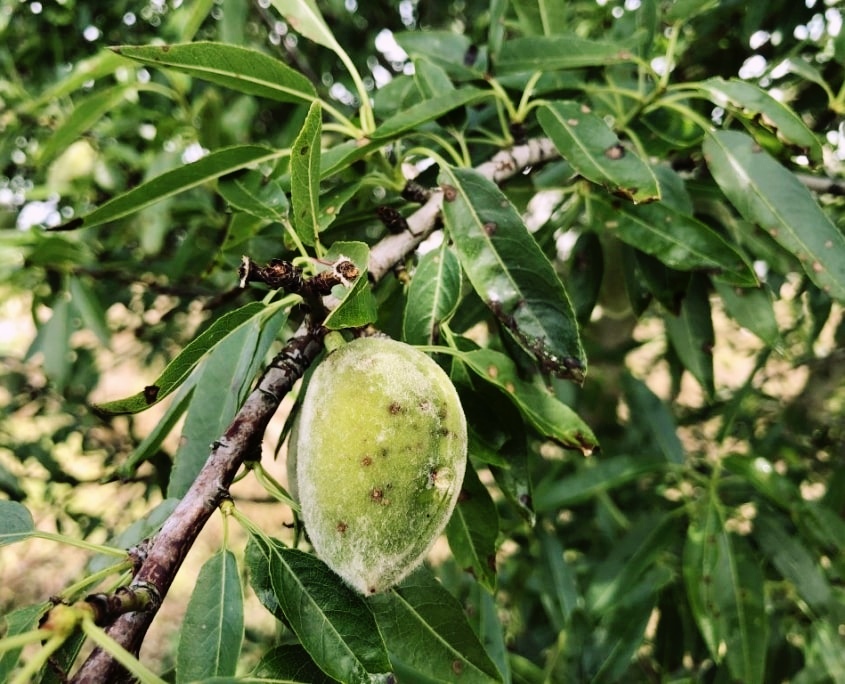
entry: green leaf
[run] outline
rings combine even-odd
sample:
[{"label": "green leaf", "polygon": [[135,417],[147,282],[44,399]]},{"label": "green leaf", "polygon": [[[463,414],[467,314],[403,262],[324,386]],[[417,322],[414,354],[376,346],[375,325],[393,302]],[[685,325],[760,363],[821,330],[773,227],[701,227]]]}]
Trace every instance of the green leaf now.
[{"label": "green leaf", "polygon": [[36,530],[32,517],[27,508],[17,502],[0,500],[0,547],[26,539]]},{"label": "green leaf", "polygon": [[256,545],[265,558],[275,597],[291,628],[320,669],[339,681],[369,683],[387,680],[390,665],[385,648],[373,617],[362,597],[352,590],[319,559],[301,551],[284,547],[280,542],[253,536],[250,541]]},{"label": "green leaf", "polygon": [[476,292],[526,351],[534,357],[544,372],[581,382],[586,372],[586,360],[572,306],[567,293],[552,265],[525,226],[520,215],[495,184],[474,170],[444,167],[438,179],[444,189],[443,217],[449,235],[453,241],[463,268]]},{"label": "green leaf", "polygon": [[540,575],[543,586],[548,589],[542,593],[542,603],[554,627],[559,631],[564,630],[568,625],[573,612],[584,601],[577,582],[575,569],[565,559],[563,546],[556,534],[538,526],[537,531],[540,553],[540,563],[534,570]]},{"label": "green leaf", "polygon": [[497,484],[505,496],[516,508],[518,512],[532,528],[536,521],[533,498],[533,488],[529,463],[529,454],[525,440],[525,436],[522,430],[515,430],[516,434],[508,441],[506,447],[507,467],[491,465],[490,469]]},{"label": "green leaf", "polygon": [[604,271],[604,260],[601,242],[597,234],[591,230],[580,234],[572,250],[569,271],[566,279],[567,289],[572,301],[577,322],[583,325],[589,322],[593,310],[598,300]]},{"label": "green leaf", "polygon": [[494,595],[475,584],[471,590],[477,597],[476,602],[478,614],[478,636],[488,655],[494,663],[499,671],[502,681],[511,682],[511,676],[508,658],[509,651],[505,636],[506,627],[503,623],[499,613],[499,608]]},{"label": "green leaf", "polygon": [[660,198],[660,191],[657,179],[650,167],[631,150],[623,146],[617,136],[602,118],[593,113],[585,106],[576,102],[566,101],[547,104],[540,108],[537,115],[539,122],[560,153],[583,177],[606,188],[611,192],[637,203],[651,202]]},{"label": "green leaf", "polygon": [[185,421],[168,488],[168,497],[181,498],[186,493],[208,458],[211,440],[223,434],[245,399],[257,374],[265,362],[265,355],[287,316],[286,310],[275,304],[268,308],[266,316],[256,316],[234,330],[216,345],[202,363]]},{"label": "green leaf", "polygon": [[293,210],[293,223],[299,237],[307,245],[314,245],[318,241],[320,208],[319,204],[320,152],[322,124],[322,110],[319,102],[315,101],[310,107],[302,128],[291,149],[291,202]]},{"label": "green leaf", "polygon": [[461,568],[471,573],[483,588],[491,592],[495,592],[496,584],[496,544],[499,528],[496,507],[487,489],[481,482],[472,467],[467,467],[459,499],[446,528],[446,532],[451,550],[456,561]]},{"label": "green leaf", "polygon": [[123,100],[130,86],[126,85],[119,85],[98,91],[77,103],[70,115],[61,124],[46,141],[38,160],[40,165],[45,166],[59,154],[67,148],[106,114],[116,108]]},{"label": "green leaf", "polygon": [[423,567],[387,593],[370,596],[368,600],[392,657],[403,664],[405,668],[419,676],[442,682],[456,681],[478,683],[502,682],[501,676],[473,631],[458,601]]},{"label": "green leaf", "polygon": [[137,46],[122,46],[111,48],[119,55],[151,66],[172,68],[184,73],[227,87],[239,92],[283,102],[312,102],[316,96],[314,86],[307,78],[284,63],[259,51],[217,42],[197,42],[184,44]]},{"label": "green leaf", "polygon": [[476,80],[482,76],[482,72],[477,68],[467,67],[464,62],[465,57],[471,45],[471,41],[468,35],[451,31],[435,30],[419,31],[395,32],[394,37],[402,49],[413,59],[423,57],[445,70],[448,75],[455,79],[462,80]]},{"label": "green leaf", "polygon": [[439,325],[450,318],[455,311],[460,300],[461,280],[461,266],[455,254],[444,242],[440,247],[423,255],[414,271],[406,297],[406,305],[403,318],[403,339],[410,344],[435,344],[439,337]]},{"label": "green leaf", "polygon": [[789,533],[790,521],[768,508],[763,508],[754,519],[753,537],[763,553],[777,570],[783,578],[792,584],[800,597],[810,606],[818,617],[828,614],[835,600],[831,586],[824,574],[817,559],[806,547],[800,538]]},{"label": "green leaf", "polygon": [[598,441],[591,430],[570,407],[563,403],[546,388],[525,381],[519,378],[515,364],[507,355],[488,349],[481,349],[456,355],[477,375],[506,393],[525,417],[542,436],[552,439],[567,448],[577,449],[586,454],[591,453],[598,445]]},{"label": "green leaf", "polygon": [[762,118],[761,124],[775,127],[780,137],[789,143],[805,148],[810,159],[815,162],[821,161],[822,150],[818,139],[796,112],[770,95],[767,91],[752,83],[738,79],[711,78],[698,84],[701,90],[717,105],[740,110],[746,116]]},{"label": "green leaf", "polygon": [[701,271],[718,274],[724,281],[742,287],[752,287],[758,284],[757,276],[744,256],[730,243],[707,225],[691,216],[679,213],[662,203],[636,206],[621,202],[612,204],[595,197],[606,205],[606,212],[613,218],[604,224],[622,241],[653,256],[671,268],[683,271]]},{"label": "green leaf", "polygon": [[37,334],[26,355],[27,359],[32,357],[36,352],[40,351],[43,357],[42,364],[43,370],[48,382],[56,391],[63,392],[71,373],[71,367],[70,336],[73,331],[70,300],[61,293],[52,303],[52,312],[48,321],[39,327]]},{"label": "green leaf", "polygon": [[172,360],[157,379],[146,390],[122,399],[95,406],[96,411],[108,415],[138,413],[159,402],[181,385],[199,361],[228,335],[255,317],[265,312],[267,307],[259,302],[253,302],[222,316],[211,324],[203,333],[185,346],[177,357]]},{"label": "green leaf", "polygon": [[754,288],[745,288],[735,287],[716,278],[713,282],[714,288],[723,301],[727,314],[741,326],[754,334],[775,350],[782,353],[784,349],[784,342],[775,315],[773,305],[773,297],[770,289],[765,285]]},{"label": "green leaf", "polygon": [[616,605],[614,610],[602,619],[596,631],[595,651],[592,655],[598,667],[590,681],[599,682],[615,682],[624,681],[631,670],[636,651],[643,646],[647,624],[654,614],[660,589],[673,580],[672,572],[667,568],[655,567],[649,571],[641,584],[627,593],[622,601]]},{"label": "green leaf", "polygon": [[112,222],[150,206],[164,199],[204,184],[217,178],[252,165],[270,161],[281,156],[286,155],[288,151],[273,151],[268,148],[252,145],[245,145],[226,148],[213,152],[196,161],[161,174],[106,202],[85,216],[78,217],[52,230],[73,230],[81,228],[87,228]]},{"label": "green leaf", "polygon": [[176,655],[176,683],[190,682],[214,676],[233,675],[236,671],[244,633],[243,595],[235,556],[228,550],[223,550],[210,558],[201,569],[182,622],[179,646]]},{"label": "green leaf", "polygon": [[459,107],[477,102],[483,99],[491,97],[491,92],[470,86],[465,86],[425,100],[406,109],[382,122],[369,137],[373,141],[383,143],[402,134],[415,130],[424,124],[435,120],[447,113]]},{"label": "green leaf", "polygon": [[334,684],[337,680],[328,676],[321,670],[317,666],[304,648],[297,644],[282,644],[272,648],[263,655],[251,674],[256,680],[265,682],[270,681],[282,684]]},{"label": "green leaf", "polygon": [[630,409],[630,424],[633,431],[640,430],[648,436],[647,447],[655,446],[668,462],[681,465],[685,463],[685,450],[677,434],[677,426],[671,412],[656,394],[652,392],[646,384],[627,373],[622,379],[625,397]]},{"label": "green leaf", "polygon": [[22,113],[30,114],[42,109],[48,103],[57,101],[81,90],[85,84],[113,73],[125,63],[109,49],[104,49],[95,55],[86,59],[79,60],[69,74],[41,92],[38,96],[24,103],[20,109]]},{"label": "green leaf", "polygon": [[728,532],[724,526],[726,513],[718,499],[716,491],[711,491],[707,499],[691,517],[683,554],[683,574],[692,613],[712,657],[718,663],[725,660],[734,679],[749,684],[755,684],[764,682],[769,622],[766,614],[762,574],[757,559],[745,538]]},{"label": "green leaf", "polygon": [[602,493],[631,482],[647,474],[657,472],[665,468],[666,463],[664,458],[652,455],[632,456],[623,455],[600,460],[592,459],[585,461],[577,473],[562,479],[541,481],[535,489],[535,507],[538,513],[552,511],[587,501]]},{"label": "green leaf", "polygon": [[600,42],[582,38],[571,34],[563,35],[514,38],[504,42],[496,65],[497,71],[503,74],[526,71],[552,71],[562,69],[572,69],[593,66],[601,66],[630,61],[634,58],[632,52],[619,44]]},{"label": "green leaf", "polygon": [[696,16],[711,10],[720,4],[719,0],[676,0],[668,9],[666,16],[666,21],[687,21]]},{"label": "green leaf", "polygon": [[[613,613],[635,589],[639,589],[652,570],[661,563],[661,558],[670,556],[676,546],[680,532],[676,516],[670,513],[665,515],[647,514],[635,522],[621,538],[615,540],[611,551],[593,569],[590,585],[586,593],[586,600],[593,614],[600,615]],[[656,588],[650,585],[649,590]]]},{"label": "green leaf", "polygon": [[262,544],[251,536],[247,543],[244,555],[244,562],[250,586],[263,607],[282,623],[287,621],[273,590],[270,570],[268,549],[267,544]]},{"label": "green leaf", "polygon": [[195,383],[192,379],[182,384],[176,396],[166,409],[164,414],[127,459],[117,470],[122,478],[129,478],[133,476],[140,464],[152,460],[160,450],[164,441],[174,428],[189,406],[192,399]]},{"label": "green leaf", "polygon": [[432,98],[438,95],[450,92],[456,90],[445,70],[425,56],[418,56],[413,59],[414,69],[413,78],[419,92],[424,100]]},{"label": "green leaf", "polygon": [[666,315],[664,319],[667,334],[672,346],[686,369],[689,370],[707,394],[712,397],[715,393],[713,363],[713,351],[715,340],[706,280],[702,277],[693,277],[681,306],[679,315]]},{"label": "green leaf", "polygon": [[[9,611],[0,618],[0,634],[4,639],[16,636],[37,629],[39,619],[52,605],[49,601],[38,604],[26,606]],[[22,647],[14,649],[10,649],[0,652],[0,681],[7,682],[13,681],[12,673],[16,670],[16,666],[19,660]],[[0,544],[2,544],[2,538],[0,538]]]},{"label": "green leaf", "polygon": [[278,181],[254,170],[247,170],[225,178],[221,178],[218,184],[218,192],[229,205],[234,208],[270,222],[280,222],[287,218],[289,206],[287,197],[284,190]]},{"label": "green leaf", "polygon": [[106,348],[110,347],[111,336],[106,319],[106,314],[93,288],[85,285],[78,276],[68,276],[68,282],[72,305],[79,314],[85,327],[95,334],[102,346]]},{"label": "green leaf", "polygon": [[369,258],[369,248],[367,243],[335,241],[323,259],[329,262],[337,262],[342,256],[352,260],[359,272],[354,282],[349,286],[338,285],[333,288],[333,293],[340,301],[322,323],[328,330],[338,330],[351,327],[359,327],[374,322],[377,316],[377,306],[367,276],[367,269]]},{"label": "green leaf", "polygon": [[567,4],[554,0],[513,0],[513,5],[524,33],[540,36],[549,36],[562,33],[569,23],[567,15],[570,8]]},{"label": "green leaf", "polygon": [[336,53],[340,51],[340,47],[316,4],[313,0],[271,0],[272,5],[288,22],[294,30],[314,42],[330,49]]},{"label": "green leaf", "polygon": [[708,165],[718,185],[743,217],[763,228],[781,245],[798,259],[810,279],[825,292],[838,301],[845,302],[845,236],[824,212],[804,185],[791,173],[758,147],[748,135],[733,131],[713,131],[705,138],[703,149]]}]

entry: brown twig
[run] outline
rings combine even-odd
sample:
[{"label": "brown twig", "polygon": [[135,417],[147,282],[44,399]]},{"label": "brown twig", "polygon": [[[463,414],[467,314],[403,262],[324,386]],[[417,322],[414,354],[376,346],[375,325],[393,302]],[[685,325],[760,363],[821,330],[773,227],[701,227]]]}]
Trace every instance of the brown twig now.
[{"label": "brown twig", "polygon": [[[222,438],[214,443],[210,456],[190,488],[153,540],[143,563],[130,584],[130,588],[141,586],[154,590],[163,601],[182,562],[205,524],[228,493],[228,489],[244,460],[257,454],[267,425],[283,398],[321,351],[324,329],[318,326],[304,324],[267,368],[256,389],[251,393]],[[369,274],[375,283],[416,248],[423,239],[436,229],[443,192],[434,192],[422,207],[408,217],[408,228],[401,233],[389,235],[374,246],[370,253]],[[476,170],[498,183],[528,167],[558,156],[557,152],[547,139],[534,139],[523,145],[498,153]],[[155,601],[147,611],[121,614],[107,630],[109,635],[130,652],[137,654],[158,607]],[[77,684],[121,681],[127,675],[108,653],[98,648],[94,650],[71,681]]]},{"label": "brown twig", "polygon": [[[228,494],[228,489],[245,458],[255,455],[267,425],[282,399],[322,349],[323,328],[302,326],[269,366],[258,387],[251,393],[222,438],[215,443],[208,460],[188,491],[155,537],[146,559],[130,586],[145,585],[155,588],[163,600],[181,564],[202,528],[220,503]],[[129,651],[137,654],[150,624],[156,613],[152,610],[122,614],[108,629],[108,634]],[[96,648],[71,681],[79,684],[119,681],[121,669],[108,653]]]}]

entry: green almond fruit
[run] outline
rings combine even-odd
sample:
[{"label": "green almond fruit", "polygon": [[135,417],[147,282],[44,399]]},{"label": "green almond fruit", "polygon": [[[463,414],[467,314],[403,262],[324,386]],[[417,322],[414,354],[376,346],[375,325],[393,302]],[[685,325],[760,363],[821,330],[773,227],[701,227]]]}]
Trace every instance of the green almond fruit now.
[{"label": "green almond fruit", "polygon": [[382,337],[360,338],[331,352],[313,372],[300,410],[290,457],[295,459],[297,491],[304,525],[317,554],[351,586],[364,595],[389,589],[419,565],[449,520],[460,492],[467,462],[467,431],[465,417],[456,391],[446,373],[429,357],[409,345]]}]

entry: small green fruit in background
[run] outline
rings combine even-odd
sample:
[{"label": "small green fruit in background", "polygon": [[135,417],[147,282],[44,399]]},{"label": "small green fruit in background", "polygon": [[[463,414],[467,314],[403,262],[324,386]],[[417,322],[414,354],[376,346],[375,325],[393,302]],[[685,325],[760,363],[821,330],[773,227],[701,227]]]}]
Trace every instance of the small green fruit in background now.
[{"label": "small green fruit in background", "polygon": [[450,518],[460,492],[466,466],[467,432],[465,417],[456,391],[446,373],[428,356],[406,344],[382,337],[360,338],[331,352],[312,374],[302,405],[290,458],[296,461],[296,484],[304,525],[317,554],[343,579],[362,594],[371,594],[388,589],[412,571],[422,560]]}]

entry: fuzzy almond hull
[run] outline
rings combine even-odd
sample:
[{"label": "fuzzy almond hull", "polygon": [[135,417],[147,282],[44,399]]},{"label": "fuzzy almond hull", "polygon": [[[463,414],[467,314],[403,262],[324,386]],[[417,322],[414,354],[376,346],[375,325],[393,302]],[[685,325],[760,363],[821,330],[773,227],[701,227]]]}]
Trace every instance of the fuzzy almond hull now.
[{"label": "fuzzy almond hull", "polygon": [[333,351],[314,372],[301,408],[295,448],[297,486],[305,527],[318,555],[349,584],[365,595],[383,591],[398,582],[420,563],[449,520],[457,500],[466,467],[467,432],[464,414],[452,383],[440,367],[426,355],[408,345],[385,338],[363,338]]}]

